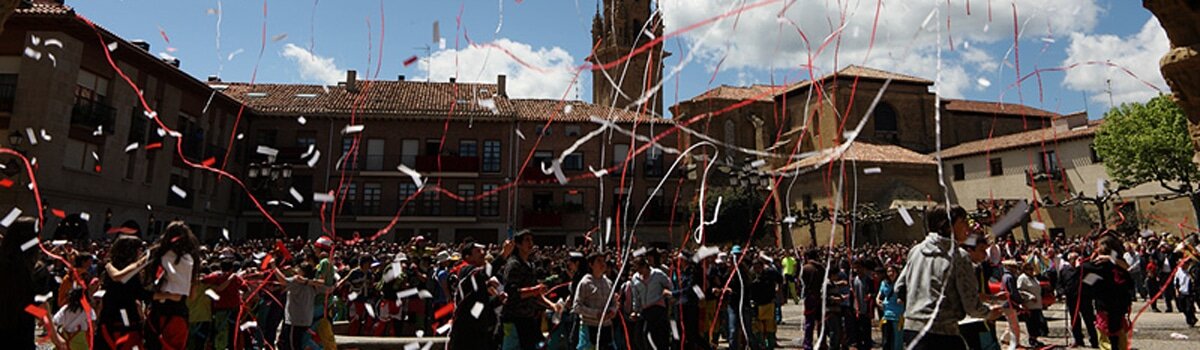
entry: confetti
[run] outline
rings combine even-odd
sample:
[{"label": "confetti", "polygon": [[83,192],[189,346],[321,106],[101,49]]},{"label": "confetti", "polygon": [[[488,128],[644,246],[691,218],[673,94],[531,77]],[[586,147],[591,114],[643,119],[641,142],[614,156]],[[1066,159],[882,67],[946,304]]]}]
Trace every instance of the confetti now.
[{"label": "confetti", "polygon": [[45,129],[41,129],[40,131],[40,135],[44,141],[45,140],[47,142],[51,142],[52,140],[51,134],[50,136]]},{"label": "confetti", "polygon": [[304,116],[300,116],[297,118],[297,122],[301,125],[305,125],[307,122],[306,118]]},{"label": "confetti", "polygon": [[150,150],[161,149],[163,145],[162,144],[161,142],[156,142],[154,143],[146,144],[145,148],[148,152]]},{"label": "confetti", "polygon": [[417,293],[421,300],[422,299],[430,299],[433,297],[432,293],[426,290],[421,290]]},{"label": "confetti", "polygon": [[38,140],[35,135],[33,128],[26,128],[25,130],[27,135],[27,139],[29,140],[31,145],[36,145],[38,144]]},{"label": "confetti", "polygon": [[97,290],[93,295],[93,297],[97,299],[101,299],[105,296],[106,292],[106,290]]},{"label": "confetti", "polygon": [[1100,275],[1094,273],[1090,273],[1084,277],[1083,282],[1084,283],[1090,286],[1099,281],[1103,279]]},{"label": "confetti", "polygon": [[519,139],[524,140],[526,139],[525,135],[518,129],[515,129],[515,132]]},{"label": "confetti", "polygon": [[216,292],[211,289],[207,289],[205,292],[206,295],[214,301],[219,301],[220,297]]},{"label": "confetti", "polygon": [[409,66],[414,63],[418,60],[418,56],[414,55],[403,61],[403,66]]},{"label": "confetti", "polygon": [[40,304],[40,303],[44,303],[48,300],[53,296],[53,292],[48,292],[48,293],[41,295],[35,295],[34,300],[34,302]]},{"label": "confetti", "polygon": [[364,304],[365,308],[366,311],[370,318],[375,318],[376,316],[375,312],[371,304],[367,303],[368,304]]},{"label": "confetti", "polygon": [[257,322],[253,321],[249,321],[244,323],[238,328],[242,331],[245,331],[251,328],[256,328],[257,326]]},{"label": "confetti", "polygon": [[244,52],[244,49],[240,48],[230,53],[227,57],[227,61],[232,61],[236,55],[240,54],[240,53]]},{"label": "confetti", "polygon": [[358,125],[347,125],[341,132],[342,135],[346,135],[358,133],[363,131],[365,127],[365,126],[360,124]]},{"label": "confetti", "polygon": [[420,344],[415,342],[411,343],[409,343],[404,346],[404,350],[419,350],[420,348]]},{"label": "confetti", "polygon": [[765,165],[767,164],[766,160],[762,159],[757,159],[750,163],[750,167],[753,168],[760,168]]},{"label": "confetti", "polygon": [[1050,37],[1043,37],[1042,36],[1041,41],[1047,44],[1053,44],[1057,41],[1054,38]]},{"label": "confetti", "polygon": [[334,196],[330,194],[326,193],[313,193],[313,202],[325,203],[329,203],[334,201]]},{"label": "confetti", "polygon": [[872,168],[867,168],[863,170],[864,175],[865,174],[877,174],[881,173],[881,168],[879,167],[870,167]]},{"label": "confetti", "polygon": [[201,162],[201,164],[205,167],[210,167],[216,163],[216,161],[215,157],[210,157]]},{"label": "confetti", "polygon": [[30,39],[32,44],[35,45],[40,45],[41,43],[41,38],[35,35],[30,35]]},{"label": "confetti", "polygon": [[143,115],[149,119],[150,120],[154,120],[157,116],[157,112],[155,111],[150,110],[148,111],[143,111]]},{"label": "confetti", "polygon": [[57,61],[56,56],[52,53],[47,53],[47,58],[52,62],[52,66],[56,67],[57,65]]},{"label": "confetti", "polygon": [[573,109],[573,105],[569,104],[566,104],[564,107],[563,113],[564,115],[568,115],[572,113]]},{"label": "confetti", "polygon": [[99,155],[95,152],[93,152],[95,151],[91,152],[91,155],[95,161],[99,162],[100,160],[100,159]]},{"label": "confetti", "polygon": [[166,136],[167,132],[165,130],[161,128],[157,128],[156,130],[156,134],[160,137],[162,137]]},{"label": "confetti", "polygon": [[187,197],[187,192],[181,188],[175,185],[171,185],[171,190],[174,194],[182,199],[186,199]]},{"label": "confetti", "polygon": [[21,250],[22,251],[26,251],[35,246],[40,242],[39,238],[35,237],[24,243],[20,246]]},{"label": "confetti", "polygon": [[272,36],[271,40],[274,42],[282,41],[288,37],[288,33],[281,33],[276,35]]},{"label": "confetti", "polygon": [[236,135],[236,139],[238,140],[242,140],[244,138],[244,134],[243,133],[239,133]]},{"label": "confetti", "polygon": [[26,47],[24,51],[25,56],[35,60],[40,60],[42,56],[41,52],[38,51],[30,47]]},{"label": "confetti", "polygon": [[470,311],[470,313],[473,317],[478,319],[480,316],[484,308],[484,304],[480,303],[481,302],[476,302],[473,306]]},{"label": "confetti", "polygon": [[59,219],[63,219],[66,217],[66,213],[64,210],[58,209],[51,209],[51,211],[52,215],[59,218]]},{"label": "confetti", "polygon": [[417,288],[411,288],[398,292],[397,293],[397,298],[399,299],[403,299],[417,295],[419,292]]},{"label": "confetti", "polygon": [[1029,223],[1030,227],[1030,228],[1041,231],[1045,231],[1046,230],[1046,226],[1043,222],[1037,221],[1032,221]]},{"label": "confetti", "polygon": [[303,203],[304,199],[302,195],[293,187],[289,189],[290,193],[296,201],[298,203]]},{"label": "confetti", "polygon": [[225,240],[229,241],[230,240],[229,231],[228,229],[224,228],[222,228],[222,234],[225,239]]},{"label": "confetti", "polygon": [[60,40],[53,38],[49,38],[51,39],[46,39],[44,42],[44,46],[55,46],[59,48],[63,48],[63,44]]},{"label": "confetti", "polygon": [[418,330],[415,332],[415,336],[418,338],[423,338],[424,334],[424,331],[422,330]]},{"label": "confetti", "polygon": [[906,207],[900,206],[897,209],[897,210],[899,214],[907,226],[911,226],[915,223],[914,222]]},{"label": "confetti", "polygon": [[85,221],[90,221],[90,214],[86,212],[80,212],[79,215],[80,218]]},{"label": "confetti", "polygon": [[272,158],[277,156],[279,151],[278,150],[268,146],[258,145],[256,151],[256,153],[265,155]]},{"label": "confetti", "polygon": [[4,219],[0,221],[0,226],[8,227],[19,217],[22,212],[21,208],[15,207],[4,217]]},{"label": "confetti", "polygon": [[108,44],[107,47],[110,52],[115,51],[118,47],[118,42],[112,42]]},{"label": "confetti", "polygon": [[3,179],[0,179],[0,187],[8,188],[12,188],[11,187],[14,183],[13,181],[7,178]]},{"label": "confetti", "polygon": [[[427,341],[424,346],[422,346],[421,350],[430,350],[434,344],[433,341]],[[450,325],[448,324],[444,326],[441,327],[447,327]]]},{"label": "confetti", "polygon": [[306,164],[311,168],[313,168],[319,160],[321,155],[320,151],[318,150],[314,150],[313,156],[308,160]]},{"label": "confetti", "polygon": [[782,221],[783,223],[788,224],[792,224],[796,223],[797,219],[797,217],[795,216],[786,216]]},{"label": "confetti", "polygon": [[424,182],[422,175],[416,171],[409,168],[403,164],[399,164],[397,170],[411,177],[414,183],[418,188],[423,188]]},{"label": "confetti", "polygon": [[355,292],[351,292],[351,293],[347,295],[347,300],[350,301],[354,301],[358,298],[359,294]]},{"label": "confetti", "polygon": [[672,319],[670,322],[672,336],[674,340],[680,340],[679,332],[678,331],[678,324],[676,320]]},{"label": "confetti", "polygon": [[938,12],[938,8],[935,7],[927,16],[923,21],[920,27],[921,29],[925,29],[929,24],[934,17]]},{"label": "confetti", "polygon": [[39,319],[44,319],[47,317],[48,313],[44,308],[31,304],[26,306],[24,310],[28,313]]},{"label": "confetti", "polygon": [[128,327],[130,324],[127,312],[125,309],[120,309],[119,312],[120,315],[124,326]]},{"label": "confetti", "polygon": [[982,87],[986,88],[991,86],[991,82],[988,79],[981,77],[977,79],[977,84]]},{"label": "confetti", "polygon": [[702,301],[706,298],[705,294],[699,285],[693,285],[693,289],[692,290],[699,300]]}]

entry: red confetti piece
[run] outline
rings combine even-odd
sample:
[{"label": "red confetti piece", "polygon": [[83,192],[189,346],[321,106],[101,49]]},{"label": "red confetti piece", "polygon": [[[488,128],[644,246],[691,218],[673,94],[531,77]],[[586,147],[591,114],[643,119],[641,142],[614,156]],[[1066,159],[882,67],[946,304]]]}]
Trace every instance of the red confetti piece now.
[{"label": "red confetti piece", "polygon": [[405,60],[403,63],[404,66],[408,66],[414,63],[418,60],[418,56],[414,55]]},{"label": "red confetti piece", "polygon": [[39,319],[43,319],[47,317],[48,313],[44,308],[31,304],[30,304],[25,307],[25,311],[30,314]]},{"label": "red confetti piece", "polygon": [[210,167],[215,164],[216,160],[215,157],[211,157],[209,158],[204,160],[201,164],[206,167]]},{"label": "red confetti piece", "polygon": [[137,232],[133,229],[128,227],[114,227],[106,231],[106,234],[133,234]]},{"label": "red confetti piece", "polygon": [[145,148],[147,150],[161,149],[163,145],[162,144],[161,142],[157,142],[146,145]]},{"label": "red confetti piece", "polygon": [[15,183],[11,180],[6,178],[4,179],[0,179],[0,187],[8,188],[12,188],[10,187]]},{"label": "red confetti piece", "polygon": [[61,219],[65,218],[66,214],[64,210],[58,209],[52,209],[51,211],[53,215]]},{"label": "red confetti piece", "polygon": [[95,164],[94,170],[97,174],[98,173],[102,172],[102,166],[98,164],[96,166]]},{"label": "red confetti piece", "polygon": [[434,319],[442,319],[451,314],[454,310],[454,303],[448,303],[440,308],[435,312]]},{"label": "red confetti piece", "polygon": [[282,241],[277,240],[276,243],[276,249],[281,253],[283,258],[287,261],[291,261],[293,259],[292,255]]},{"label": "red confetti piece", "polygon": [[273,259],[273,255],[267,255],[263,260],[261,265],[260,270],[267,270],[270,264],[270,263]]}]

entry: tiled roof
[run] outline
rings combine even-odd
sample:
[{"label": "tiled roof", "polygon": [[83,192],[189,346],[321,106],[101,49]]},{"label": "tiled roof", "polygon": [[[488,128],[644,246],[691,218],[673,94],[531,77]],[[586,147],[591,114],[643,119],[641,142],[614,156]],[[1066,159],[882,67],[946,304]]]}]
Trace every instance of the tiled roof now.
[{"label": "tiled roof", "polygon": [[994,114],[1048,118],[1060,116],[1059,114],[1020,104],[984,101],[949,99],[943,99],[943,106],[947,111],[973,113]]},{"label": "tiled roof", "polygon": [[[918,153],[900,146],[892,145],[873,144],[861,141],[856,141],[847,148],[838,159],[849,160],[866,163],[891,164],[936,165],[935,160],[931,156]],[[790,171],[799,168],[811,167],[834,160],[831,154],[823,154],[818,156],[804,159],[784,166],[780,171]],[[833,148],[825,150],[831,153]]]},{"label": "tiled roof", "polygon": [[765,102],[771,102],[776,94],[782,91],[782,86],[760,85],[754,85],[747,87],[743,87],[722,85],[700,94],[685,102],[691,102],[715,99],[738,101],[751,100]]},{"label": "tiled roof", "polygon": [[1094,135],[1102,123],[1102,120],[1089,121],[1086,127],[1063,131],[1057,131],[1052,127],[1040,129],[964,143],[942,151],[942,158],[955,158],[984,153],[988,151],[996,152],[1029,146],[1040,145],[1043,141],[1050,143]]},{"label": "tiled roof", "polygon": [[[898,81],[922,84],[933,84],[933,81],[913,76],[867,67],[855,65],[850,65],[835,73],[829,74],[815,80],[822,81],[835,77],[834,76],[851,78],[856,77],[885,80],[890,78],[894,81]],[[787,93],[800,89],[806,88],[812,84],[812,80],[806,80],[792,85],[786,89]]]},{"label": "tiled roof", "polygon": [[[366,115],[406,116],[443,118],[451,114],[452,105],[454,116],[493,116],[497,118],[510,114],[513,109],[510,99],[495,94],[497,88],[495,84],[464,83],[442,83],[399,81],[357,81],[359,92],[349,92],[344,85],[330,86],[299,84],[278,84],[210,83],[210,85],[262,114],[349,114],[357,106],[357,112]],[[227,85],[222,91],[220,85]]]},{"label": "tiled roof", "polygon": [[553,117],[556,122],[588,122],[592,116],[617,122],[631,122],[635,121],[673,124],[673,120],[635,112],[576,100],[530,99],[515,99],[510,101],[515,110],[515,114],[519,120],[545,121]]},{"label": "tiled roof", "polygon": [[41,3],[35,3],[30,6],[23,8],[20,6],[15,10],[14,14],[23,15],[66,15],[74,13],[72,8],[65,5]]}]

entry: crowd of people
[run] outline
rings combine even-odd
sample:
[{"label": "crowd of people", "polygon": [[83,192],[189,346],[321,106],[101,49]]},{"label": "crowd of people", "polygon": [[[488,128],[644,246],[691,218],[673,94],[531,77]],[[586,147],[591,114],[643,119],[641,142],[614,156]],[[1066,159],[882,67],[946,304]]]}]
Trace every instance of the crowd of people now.
[{"label": "crowd of people", "polygon": [[[1050,331],[1042,308],[1056,301],[1066,303],[1074,345],[1120,349],[1129,342],[1131,304],[1138,298],[1165,301],[1167,312],[1182,312],[1188,325],[1195,325],[1195,278],[1200,269],[1189,257],[1197,236],[1100,234],[1025,243],[1001,233],[986,234],[957,206],[927,216],[928,236],[918,243],[791,249],[737,245],[672,249],[661,246],[535,247],[531,233],[520,230],[502,244],[432,243],[419,236],[403,242],[280,239],[200,244],[185,222],[172,222],[152,241],[126,229],[103,241],[37,241],[37,221],[22,217],[9,226],[0,242],[0,273],[6,286],[0,289],[0,336],[23,350],[47,342],[64,349],[336,349],[335,323],[346,327],[337,333],[352,336],[448,337],[449,349],[718,349],[772,349],[780,345],[775,330],[787,320],[802,320],[802,335],[794,345],[809,349],[931,348],[998,349],[1002,340],[1038,348]],[[789,302],[802,305],[803,317],[785,318],[781,307]],[[996,334],[995,322],[1008,322],[1007,334]],[[881,337],[873,338],[873,327],[879,327]]]}]

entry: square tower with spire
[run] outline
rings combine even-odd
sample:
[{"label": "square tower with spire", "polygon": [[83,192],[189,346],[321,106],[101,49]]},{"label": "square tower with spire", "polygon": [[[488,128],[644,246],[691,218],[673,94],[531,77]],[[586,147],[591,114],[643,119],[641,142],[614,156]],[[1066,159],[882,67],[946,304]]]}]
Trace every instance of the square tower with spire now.
[{"label": "square tower with spire", "polygon": [[652,5],[651,0],[602,0],[603,6],[598,3],[592,30],[594,52],[588,60],[597,66],[593,71],[593,103],[616,108],[629,108],[634,111],[650,113],[661,116],[663,111],[663,102],[659,85],[662,78],[662,59],[668,55],[661,42],[646,46],[664,33],[662,19],[656,3]]}]

